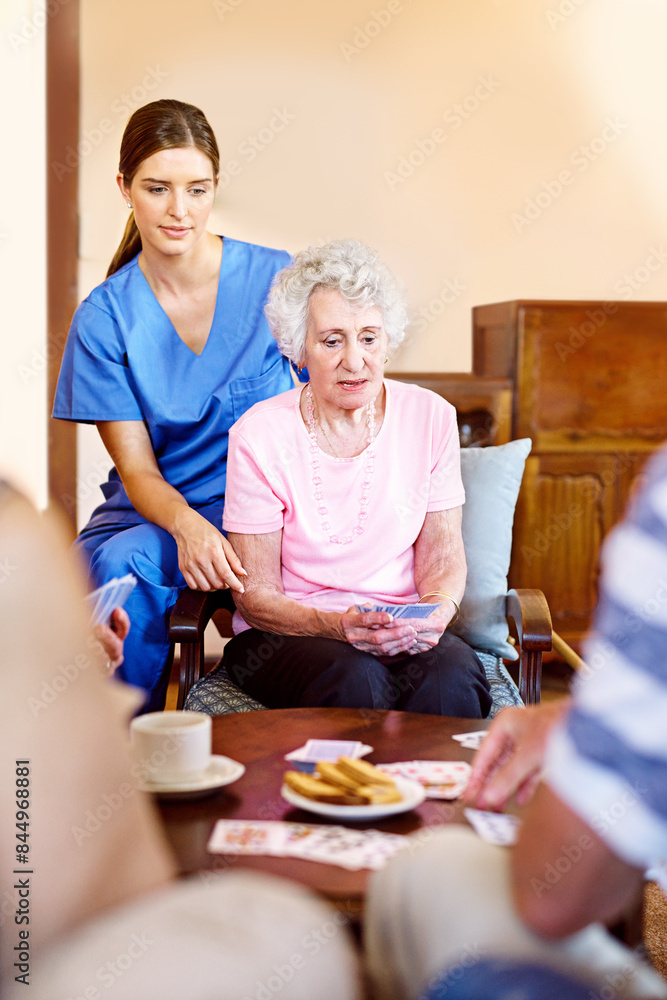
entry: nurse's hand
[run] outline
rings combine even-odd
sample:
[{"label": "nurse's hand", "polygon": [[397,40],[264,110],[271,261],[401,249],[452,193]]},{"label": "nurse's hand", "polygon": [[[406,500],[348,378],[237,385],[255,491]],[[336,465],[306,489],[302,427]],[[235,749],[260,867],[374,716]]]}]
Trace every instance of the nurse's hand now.
[{"label": "nurse's hand", "polygon": [[188,506],[179,515],[178,524],[173,533],[178,547],[179,567],[188,586],[192,589],[206,592],[228,588],[242,593],[244,588],[238,577],[247,575],[236,553],[224,535],[199,514]]},{"label": "nurse's hand", "polygon": [[361,651],[370,653],[376,656],[393,656],[408,650],[415,641],[415,629],[410,625],[406,625],[403,620],[396,621],[387,612],[360,612],[353,606],[340,616],[341,638]]}]

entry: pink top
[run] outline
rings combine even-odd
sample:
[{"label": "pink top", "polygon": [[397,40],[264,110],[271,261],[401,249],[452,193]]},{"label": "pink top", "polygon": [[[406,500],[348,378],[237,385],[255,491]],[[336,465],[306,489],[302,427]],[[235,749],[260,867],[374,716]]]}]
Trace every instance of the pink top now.
[{"label": "pink top", "polygon": [[[385,418],[374,443],[375,460],[363,533],[345,545],[330,543],[327,535],[349,536],[357,523],[362,482],[365,478],[366,451],[353,458],[338,459],[319,451],[323,501],[315,501],[308,430],[299,412],[300,386],[253,406],[231,427],[229,438],[227,485],[223,521],[224,530],[244,534],[260,534],[282,530],[282,580],[285,596],[322,610],[341,612],[362,601],[409,603],[418,599],[414,578],[414,544],[422,528],[426,513],[458,507],[466,500],[460,472],[459,446],[455,408],[435,393],[417,386],[385,379],[386,395]],[[325,534],[317,508],[326,504],[331,530]],[[236,633],[248,627],[237,611],[233,619]]]}]

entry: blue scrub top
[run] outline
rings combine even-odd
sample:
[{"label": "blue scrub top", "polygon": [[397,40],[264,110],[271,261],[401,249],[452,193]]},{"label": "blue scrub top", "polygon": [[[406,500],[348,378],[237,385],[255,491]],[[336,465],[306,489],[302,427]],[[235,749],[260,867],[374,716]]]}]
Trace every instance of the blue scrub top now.
[{"label": "blue scrub top", "polygon": [[[145,421],[162,476],[194,507],[224,501],[229,427],[254,403],[294,387],[289,363],[279,352],[264,315],[264,307],[273,276],[291,261],[288,253],[225,238],[212,328],[201,356],[196,354],[181,340],[142,273],[136,257],[90,293],[75,312],[65,349],[53,407],[53,417],[80,422],[139,420]],[[96,509],[90,524],[112,520],[125,523],[142,519],[133,508],[114,467],[102,489],[107,501]]]}]

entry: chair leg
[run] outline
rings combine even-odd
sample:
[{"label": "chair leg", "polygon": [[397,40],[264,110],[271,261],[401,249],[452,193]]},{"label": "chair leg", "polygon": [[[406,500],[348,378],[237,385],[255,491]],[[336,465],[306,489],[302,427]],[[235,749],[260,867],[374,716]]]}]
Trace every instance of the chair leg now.
[{"label": "chair leg", "polygon": [[514,625],[520,649],[520,665],[519,688],[520,694],[525,704],[536,704],[540,701],[541,689],[542,653],[551,649],[552,643],[552,627],[551,618],[545,596],[541,591],[534,589],[513,589],[508,592],[506,600],[506,612],[509,622]]},{"label": "chair leg", "polygon": [[178,710],[183,709],[187,694],[195,682],[200,678],[204,654],[202,641],[190,642],[180,642],[180,675],[177,705]]},{"label": "chair leg", "polygon": [[521,698],[526,705],[540,703],[541,695],[542,651],[525,650],[522,648],[521,652],[519,685]]}]

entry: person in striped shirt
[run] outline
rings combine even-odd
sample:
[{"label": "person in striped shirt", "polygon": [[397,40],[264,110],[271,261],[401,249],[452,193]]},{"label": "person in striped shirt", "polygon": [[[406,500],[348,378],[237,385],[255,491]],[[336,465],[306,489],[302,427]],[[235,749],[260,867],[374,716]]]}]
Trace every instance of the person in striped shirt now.
[{"label": "person in striped shirt", "polygon": [[[586,668],[577,676],[570,699],[530,709],[507,709],[498,715],[475,758],[465,800],[476,808],[500,810],[513,798],[527,807],[514,849],[488,845],[462,826],[445,828],[415,852],[401,852],[386,869],[372,877],[367,922],[368,957],[379,997],[421,997],[436,983],[429,997],[468,997],[462,984],[479,960],[502,954],[504,961],[543,965],[596,985],[599,996],[667,996],[667,985],[603,929],[622,916],[638,897],[648,868],[667,892],[667,488],[667,448],[649,462],[642,485],[623,522],[611,533],[603,548],[600,596],[592,635],[585,649]],[[502,995],[498,977],[485,994],[490,998]]]}]

